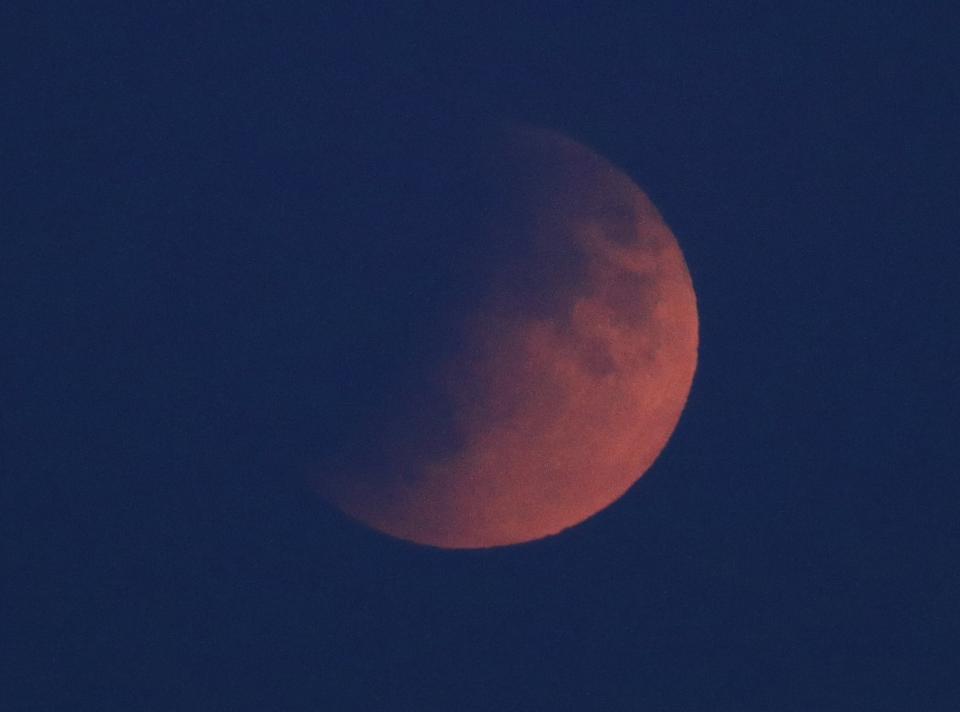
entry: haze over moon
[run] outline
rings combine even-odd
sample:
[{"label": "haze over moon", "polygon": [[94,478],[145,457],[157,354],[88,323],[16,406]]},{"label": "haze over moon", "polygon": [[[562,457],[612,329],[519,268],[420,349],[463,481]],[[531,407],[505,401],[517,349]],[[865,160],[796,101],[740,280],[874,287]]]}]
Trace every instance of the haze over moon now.
[{"label": "haze over moon", "polygon": [[692,281],[677,241],[652,202],[623,171],[581,144],[548,130],[511,126],[487,136],[461,155],[468,184],[476,187],[459,195],[456,211],[463,232],[448,239],[462,242],[464,274],[470,273],[470,254],[477,256],[474,281],[462,288],[471,295],[449,309],[422,369],[423,378],[367,432],[364,447],[375,454],[320,463],[312,478],[317,490],[350,516],[391,536],[444,548],[479,548],[508,545],[543,538],[580,523],[618,499],[650,468],[669,440],[684,408],[697,364],[698,316]]}]

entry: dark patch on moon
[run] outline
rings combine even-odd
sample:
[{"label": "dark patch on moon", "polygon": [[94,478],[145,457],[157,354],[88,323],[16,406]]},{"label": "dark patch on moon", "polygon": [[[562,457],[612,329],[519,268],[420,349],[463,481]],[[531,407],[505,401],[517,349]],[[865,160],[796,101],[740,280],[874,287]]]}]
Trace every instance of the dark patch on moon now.
[{"label": "dark patch on moon", "polygon": [[611,307],[613,321],[626,327],[639,329],[648,321],[653,310],[660,298],[660,291],[656,275],[639,274],[625,271],[620,271],[609,278],[608,282],[603,285],[603,301]]},{"label": "dark patch on moon", "polygon": [[597,378],[603,378],[616,372],[617,364],[611,353],[609,343],[598,337],[590,337],[584,339],[576,346],[584,369]]}]

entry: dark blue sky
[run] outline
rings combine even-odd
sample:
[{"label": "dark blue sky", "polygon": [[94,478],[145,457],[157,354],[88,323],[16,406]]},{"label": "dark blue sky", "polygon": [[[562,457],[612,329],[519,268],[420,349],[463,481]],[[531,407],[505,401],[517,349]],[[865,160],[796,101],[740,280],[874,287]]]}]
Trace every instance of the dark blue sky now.
[{"label": "dark blue sky", "polygon": [[[400,10],[333,13],[308,4],[170,3],[4,11],[4,105],[0,270],[3,288],[2,450],[7,634],[3,694],[16,710],[198,709],[797,710],[955,710],[960,702],[960,639],[955,425],[957,421],[956,83],[946,18],[918,6],[851,12],[825,4],[775,12],[751,5],[643,11]],[[302,491],[290,471],[305,451],[350,437],[350,413],[378,408],[413,340],[404,326],[433,315],[436,288],[458,297],[445,266],[454,214],[426,217],[414,208],[444,185],[429,167],[451,161],[463,121],[505,117],[557,128],[593,147],[630,173],[658,205],[685,250],[701,307],[701,361],[686,413],[661,459],[626,497],[588,522],[553,539],[506,550],[458,553],[416,547],[363,530]]]}]

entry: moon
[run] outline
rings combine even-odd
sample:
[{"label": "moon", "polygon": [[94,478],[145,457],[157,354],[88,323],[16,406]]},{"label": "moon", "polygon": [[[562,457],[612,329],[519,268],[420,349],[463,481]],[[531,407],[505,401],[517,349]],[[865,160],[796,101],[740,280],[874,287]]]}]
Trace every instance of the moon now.
[{"label": "moon", "polygon": [[548,537],[583,522],[618,499],[653,465],[674,431],[686,403],[697,364],[698,316],[695,291],[679,244],[653,203],[627,174],[590,149],[559,132],[513,124],[477,146],[467,172],[488,188],[467,199],[472,205],[458,213],[477,257],[477,296],[450,322],[422,388],[391,410],[363,446],[378,455],[326,465],[313,480],[318,492],[354,519],[391,536],[434,547],[464,549],[506,546]]}]

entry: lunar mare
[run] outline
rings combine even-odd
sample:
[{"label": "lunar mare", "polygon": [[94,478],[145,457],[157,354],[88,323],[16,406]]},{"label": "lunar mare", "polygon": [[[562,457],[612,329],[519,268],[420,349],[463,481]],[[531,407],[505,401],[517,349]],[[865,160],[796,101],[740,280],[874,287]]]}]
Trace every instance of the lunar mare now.
[{"label": "lunar mare", "polygon": [[341,472],[325,480],[320,490],[346,513],[385,533],[414,542],[448,548],[477,548],[508,545],[547,537],[577,524],[619,499],[653,464],[674,431],[689,393],[697,362],[698,320],[695,293],[680,247],[653,204],[628,176],[590,150],[558,134],[536,129],[513,129],[499,148],[516,203],[499,227],[495,218],[490,229],[514,233],[519,258],[496,272],[479,307],[457,325],[457,347],[435,372],[435,386],[444,399],[458,446],[444,450],[395,443],[384,461],[389,472]]}]

